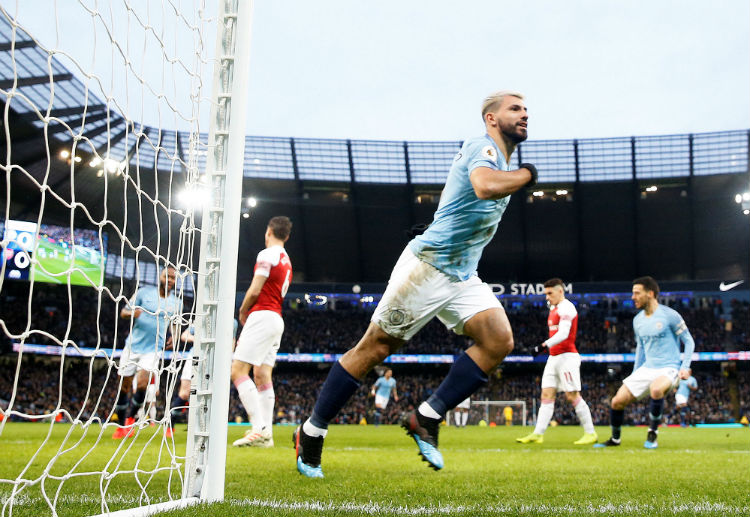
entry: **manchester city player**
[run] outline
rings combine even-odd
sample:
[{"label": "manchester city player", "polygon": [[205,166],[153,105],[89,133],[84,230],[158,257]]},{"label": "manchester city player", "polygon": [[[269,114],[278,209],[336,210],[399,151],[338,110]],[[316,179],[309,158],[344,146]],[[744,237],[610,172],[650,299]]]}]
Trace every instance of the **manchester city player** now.
[{"label": "manchester city player", "polygon": [[375,398],[375,402],[374,421],[375,425],[379,425],[381,420],[381,411],[385,410],[388,404],[391,395],[393,395],[395,402],[398,402],[398,397],[396,389],[396,379],[392,377],[392,369],[387,369],[384,373],[384,375],[378,378],[371,389],[371,393]]},{"label": "manchester city player", "polygon": [[692,371],[689,369],[689,377],[686,379],[681,379],[675,395],[675,400],[676,408],[679,412],[680,416],[680,422],[682,427],[688,426],[691,422],[690,409],[688,405],[688,400],[692,391],[696,391],[698,388],[697,380],[692,375]]},{"label": "manchester city player", "polygon": [[[665,395],[676,386],[678,379],[688,379],[690,375],[690,365],[695,343],[681,316],[674,310],[658,303],[659,286],[652,277],[646,276],[633,280],[632,297],[636,308],[641,310],[633,320],[634,333],[637,345],[634,369],[631,375],[624,379],[623,383],[611,402],[611,419],[612,435],[606,442],[594,445],[597,447],[619,446],[621,442],[621,427],[623,423],[625,407],[648,394],[650,395],[650,420],[648,433],[644,447],[651,449],[657,448],[658,427],[661,421]],[[680,341],[684,346],[684,356],[680,358]]]},{"label": "manchester city player", "polygon": [[[135,434],[135,416],[144,402],[150,377],[157,375],[167,337],[167,330],[172,323],[173,317],[181,311],[180,303],[173,291],[175,284],[175,268],[168,265],[160,274],[158,288],[153,286],[144,286],[139,288],[134,296],[120,312],[121,318],[131,320],[131,330],[126,340],[124,349],[120,358],[118,374],[123,377],[116,405],[120,427],[114,432],[113,439],[121,439]],[[128,397],[135,376],[136,389],[129,404]]]},{"label": "manchester city player", "polygon": [[510,170],[511,156],[518,144],[527,138],[528,113],[521,94],[509,92],[498,92],[486,98],[481,109],[486,134],[466,141],[454,159],[433,221],[423,234],[411,240],[394,267],[386,290],[362,339],[332,367],[319,395],[311,415],[294,434],[298,472],[309,477],[322,477],[321,454],[328,425],[357,389],[367,373],[399,348],[435,316],[456,333],[469,336],[475,343],[456,359],[446,378],[433,394],[415,410],[403,416],[401,424],[415,441],[423,458],[435,470],[443,468],[443,459],[438,447],[438,427],[447,412],[487,382],[487,374],[495,368],[513,348],[512,331],[506,314],[489,287],[478,278],[476,270],[483,249],[492,239],[513,192],[536,183],[536,168],[524,163],[518,170]]}]

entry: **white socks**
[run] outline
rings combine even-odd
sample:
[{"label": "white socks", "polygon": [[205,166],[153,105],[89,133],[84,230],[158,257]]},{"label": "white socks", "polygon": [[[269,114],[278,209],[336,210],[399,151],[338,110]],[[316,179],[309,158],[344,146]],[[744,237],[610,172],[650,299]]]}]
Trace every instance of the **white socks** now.
[{"label": "white socks", "polygon": [[[550,422],[554,412],[554,400],[542,400],[538,414],[536,427],[534,431],[535,434],[544,434]],[[586,433],[595,433],[592,417],[589,406],[580,396],[573,405],[577,416]]]},{"label": "white socks", "polygon": [[273,424],[274,416],[275,394],[272,383],[267,384],[259,387],[258,392],[260,403],[261,412],[263,413],[263,420],[267,425],[272,426]]},{"label": "white socks", "polygon": [[584,429],[584,432],[589,434],[594,433],[594,427],[592,418],[588,404],[587,404],[580,396],[574,405],[576,414],[580,422]]},{"label": "white socks", "polygon": [[307,436],[314,437],[326,437],[328,430],[320,428],[312,424],[309,419],[303,423],[302,429]]},{"label": "white socks", "polygon": [[550,400],[543,400],[540,407],[538,413],[536,426],[534,432],[536,434],[542,435],[546,430],[550,422],[554,412],[554,399]]},{"label": "white socks", "polygon": [[433,419],[442,420],[442,417],[426,402],[422,402],[418,408],[418,412],[424,416]]},{"label": "white socks", "polygon": [[254,432],[259,432],[267,425],[264,417],[259,394],[254,383],[247,375],[235,381],[235,386],[238,392],[239,397],[246,411]]}]

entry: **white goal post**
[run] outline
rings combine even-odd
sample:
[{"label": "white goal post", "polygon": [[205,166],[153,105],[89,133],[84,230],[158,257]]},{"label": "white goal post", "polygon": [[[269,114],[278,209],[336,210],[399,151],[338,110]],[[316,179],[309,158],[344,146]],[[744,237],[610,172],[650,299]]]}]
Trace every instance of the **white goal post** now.
[{"label": "white goal post", "polygon": [[[0,469],[0,515],[148,515],[198,502],[224,499],[231,355],[234,326],[237,260],[241,213],[253,0],[50,0],[49,4],[21,1],[0,3],[0,187],[0,354],[7,345],[13,355],[0,355],[0,446],[27,438]],[[190,353],[184,331],[192,330],[193,353],[189,403],[188,408],[187,436],[171,422],[183,364]],[[140,317],[154,319],[150,349],[138,352],[131,345]],[[136,416],[144,371],[154,395]],[[174,271],[174,290],[164,296],[162,272]],[[141,300],[154,292],[156,309]]]}]

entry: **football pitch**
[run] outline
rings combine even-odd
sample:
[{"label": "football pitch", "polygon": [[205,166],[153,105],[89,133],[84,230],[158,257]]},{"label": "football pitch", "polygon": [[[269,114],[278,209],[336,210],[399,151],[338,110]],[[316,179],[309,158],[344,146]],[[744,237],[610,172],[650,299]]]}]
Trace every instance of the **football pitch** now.
[{"label": "football pitch", "polygon": [[66,249],[60,245],[51,243],[43,239],[39,239],[36,253],[43,270],[38,266],[33,266],[32,275],[35,281],[63,284],[68,282],[67,275],[61,274],[73,268],[70,277],[70,284],[77,285],[100,286],[102,282],[102,275],[104,267],[104,263],[92,264],[87,256],[81,256],[83,252],[78,254],[73,264],[65,258]]},{"label": "football pitch", "polygon": [[[434,473],[417,455],[415,443],[397,426],[332,426],[323,455],[324,480],[305,479],[296,472],[291,441],[292,427],[275,427],[275,448],[228,448],[225,502],[166,512],[171,516],[287,516],[434,515],[438,516],[647,515],[750,515],[750,432],[745,428],[661,428],[659,450],[644,450],[645,428],[624,427],[622,447],[611,449],[596,449],[571,445],[580,435],[579,427],[559,427],[548,430],[542,445],[520,445],[513,440],[530,430],[522,427],[442,428],[439,443],[445,459],[445,469]],[[46,436],[49,425],[8,423],[0,437],[0,479],[15,479]],[[63,516],[99,514],[99,476],[69,478],[59,494],[58,513]],[[127,441],[116,456],[122,469],[132,469],[149,436],[157,438],[145,447],[139,466],[144,470],[169,464],[165,452],[171,441],[162,441],[158,428],[146,428],[126,454]],[[111,510],[136,506],[140,493],[133,474],[115,476],[108,491]],[[50,515],[38,483],[24,489],[19,503],[13,506],[13,516]],[[121,443],[111,440],[107,431],[91,455],[77,469],[78,473],[102,469]],[[23,478],[35,479],[70,426],[57,423],[47,446]],[[164,501],[169,475],[165,472],[153,476],[139,475],[153,503]],[[84,453],[72,452],[64,454],[51,471],[55,476],[65,473]],[[182,425],[175,430],[176,449],[182,454],[187,433]],[[94,443],[98,428],[93,426],[79,447],[85,452]],[[229,442],[239,437],[247,427],[229,427]],[[0,502],[5,504],[11,488],[6,482],[0,485]],[[44,484],[48,496],[53,499],[58,481],[49,480]],[[608,428],[597,428],[602,439],[609,436]],[[76,441],[81,433],[73,432]]]}]

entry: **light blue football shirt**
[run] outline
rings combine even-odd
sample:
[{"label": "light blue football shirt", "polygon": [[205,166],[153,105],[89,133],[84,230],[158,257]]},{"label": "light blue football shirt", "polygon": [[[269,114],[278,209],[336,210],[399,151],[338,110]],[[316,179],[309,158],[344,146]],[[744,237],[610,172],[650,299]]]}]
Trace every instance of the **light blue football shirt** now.
[{"label": "light blue football shirt", "polygon": [[381,377],[377,379],[375,384],[376,394],[381,397],[389,398],[392,390],[396,386],[396,382],[395,378],[386,379],[385,377]]},{"label": "light blue football shirt", "polygon": [[[642,366],[650,368],[661,368],[672,367],[680,369],[688,369],[690,365],[695,345],[693,339],[682,318],[676,311],[663,305],[659,304],[651,316],[646,316],[645,310],[641,310],[632,321],[637,344],[634,370]],[[680,358],[680,339],[684,344],[684,357]]]},{"label": "light blue football shirt", "polygon": [[486,134],[483,136],[467,140],[455,157],[444,187],[433,221],[425,232],[412,240],[409,244],[410,249],[418,258],[457,280],[464,281],[476,274],[477,266],[484,248],[490,241],[496,232],[498,224],[510,200],[510,196],[495,200],[482,200],[477,197],[470,181],[470,173],[478,167],[486,167],[500,171],[509,171],[509,167],[492,138]]},{"label": "light blue football shirt", "polygon": [[687,399],[691,393],[691,387],[695,389],[698,386],[697,381],[692,375],[686,380],[680,380],[678,388],[676,393],[683,396]]},{"label": "light blue football shirt", "polygon": [[134,353],[147,353],[160,351],[164,350],[167,329],[171,319],[178,311],[178,300],[172,292],[165,298],[161,298],[157,287],[151,286],[140,287],[133,300],[128,303],[128,308],[132,310],[138,308],[142,309],[140,316],[133,320],[133,327],[131,333],[126,339],[126,343]]}]

